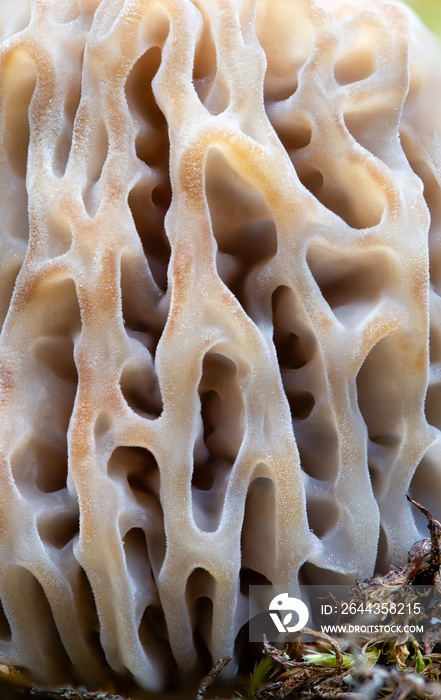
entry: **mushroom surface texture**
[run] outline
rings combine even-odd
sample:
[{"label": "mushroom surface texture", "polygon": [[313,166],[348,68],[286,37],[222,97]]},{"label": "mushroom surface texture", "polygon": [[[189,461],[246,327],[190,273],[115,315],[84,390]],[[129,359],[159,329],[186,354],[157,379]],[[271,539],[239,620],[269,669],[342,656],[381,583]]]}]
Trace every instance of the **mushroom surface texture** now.
[{"label": "mushroom surface texture", "polygon": [[407,492],[441,517],[441,53],[435,40],[410,10],[395,2],[357,0],[2,0],[0,7],[0,178],[1,182],[0,299],[3,326],[0,339],[0,662],[24,669],[35,682],[56,684],[66,681],[99,688],[110,674],[134,679],[140,688],[156,691],[233,653],[238,632],[247,623],[248,584],[273,583],[294,591],[299,581],[307,583],[369,576],[378,565],[401,564],[413,543],[428,532],[405,498]]}]

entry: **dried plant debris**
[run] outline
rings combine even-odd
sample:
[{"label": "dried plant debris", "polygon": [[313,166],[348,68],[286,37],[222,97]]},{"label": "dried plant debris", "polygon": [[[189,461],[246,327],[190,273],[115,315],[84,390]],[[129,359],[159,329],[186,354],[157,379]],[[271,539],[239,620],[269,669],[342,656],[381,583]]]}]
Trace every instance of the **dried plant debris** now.
[{"label": "dried plant debris", "polygon": [[37,687],[29,685],[27,681],[27,676],[18,669],[11,665],[0,664],[0,696],[1,700],[32,700],[37,697],[41,700],[129,700],[124,696],[120,695],[110,691],[103,690],[95,692],[89,691],[85,689],[77,689],[70,687],[49,688]]},{"label": "dried plant debris", "polygon": [[54,690],[31,688],[30,695],[39,698],[58,700],[127,700],[123,696],[110,694],[103,692],[92,692],[77,690],[70,688],[61,688]]},{"label": "dried plant debris", "polygon": [[196,700],[200,700],[209,686],[212,685],[216,678],[229,663],[233,658],[230,656],[220,659],[205,677],[202,681],[196,694]]},{"label": "dried plant debris", "polygon": [[[381,619],[385,628],[391,628],[395,620],[393,603],[403,600],[409,603],[407,619],[400,618],[401,628],[418,621],[425,631],[418,637],[408,632],[376,634],[366,633],[362,644],[354,644],[348,637],[336,638],[305,627],[293,636],[285,649],[278,649],[263,639],[263,657],[271,659],[273,665],[265,664],[262,678],[262,663],[257,664],[248,684],[248,690],[256,687],[256,679],[262,683],[253,696],[255,700],[269,698],[337,698],[366,699],[386,698],[400,700],[441,698],[441,613],[440,544],[441,526],[422,505],[408,497],[409,501],[427,517],[430,537],[417,542],[410,551],[407,564],[400,568],[391,568],[387,574],[357,583],[347,603],[368,605],[383,604],[385,612]],[[423,595],[421,586],[434,586],[436,593],[427,605],[416,605]],[[242,696],[249,699],[249,692]]]}]

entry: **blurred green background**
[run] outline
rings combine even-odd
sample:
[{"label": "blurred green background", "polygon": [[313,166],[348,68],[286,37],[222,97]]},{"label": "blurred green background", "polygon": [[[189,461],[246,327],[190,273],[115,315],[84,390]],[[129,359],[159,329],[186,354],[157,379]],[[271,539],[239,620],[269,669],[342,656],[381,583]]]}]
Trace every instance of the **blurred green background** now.
[{"label": "blurred green background", "polygon": [[415,10],[425,23],[429,27],[441,37],[441,0],[407,0],[407,4],[414,10]]}]

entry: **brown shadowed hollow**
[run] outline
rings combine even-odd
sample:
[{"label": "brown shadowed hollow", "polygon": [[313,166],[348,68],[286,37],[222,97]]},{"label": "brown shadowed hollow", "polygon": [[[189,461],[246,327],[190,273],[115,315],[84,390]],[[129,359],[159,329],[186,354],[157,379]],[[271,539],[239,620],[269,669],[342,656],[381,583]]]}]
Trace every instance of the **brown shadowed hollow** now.
[{"label": "brown shadowed hollow", "polygon": [[133,679],[143,689],[158,691],[233,653],[235,641],[247,618],[247,585],[271,582],[295,591],[298,581],[364,577],[391,561],[398,564],[427,528],[415,519],[404,496],[408,491],[439,519],[441,491],[441,53],[412,13],[396,2],[363,0],[2,0],[0,7],[0,385],[0,662],[25,669],[38,684],[81,683],[96,689],[112,674]]}]

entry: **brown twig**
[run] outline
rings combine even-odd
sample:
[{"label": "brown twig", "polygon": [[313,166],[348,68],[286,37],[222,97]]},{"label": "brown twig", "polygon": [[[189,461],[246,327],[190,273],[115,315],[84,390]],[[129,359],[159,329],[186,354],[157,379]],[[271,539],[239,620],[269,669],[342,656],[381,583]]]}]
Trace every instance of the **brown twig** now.
[{"label": "brown twig", "polygon": [[195,696],[195,700],[200,700],[203,696],[208,687],[211,685],[216,678],[232,659],[234,657],[230,656],[220,659],[210,671],[204,678],[201,683]]},{"label": "brown twig", "polygon": [[424,514],[428,521],[428,526],[431,538],[431,556],[429,568],[427,572],[427,576],[431,576],[433,578],[440,568],[441,562],[440,543],[441,525],[431,514],[426,508],[408,496],[406,495],[407,500],[420,510]]},{"label": "brown twig", "polygon": [[265,633],[263,636],[263,644],[265,653],[271,658],[278,663],[282,665],[286,668],[291,668],[298,667],[302,663],[291,659],[285,652],[280,650],[273,646],[268,642]]}]

